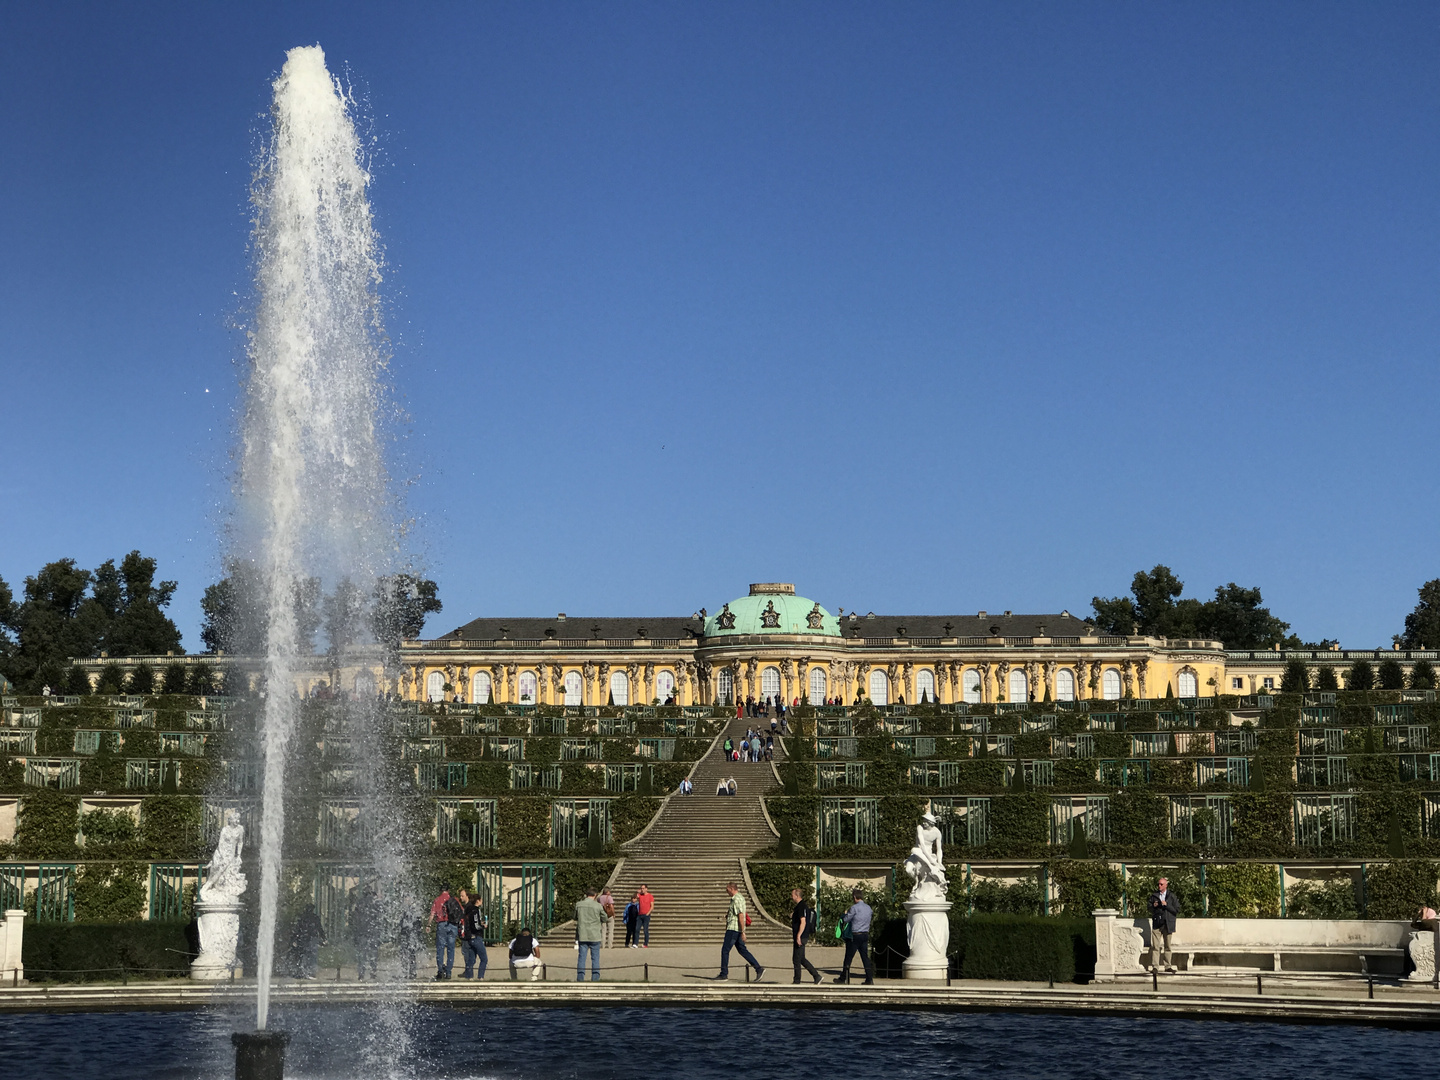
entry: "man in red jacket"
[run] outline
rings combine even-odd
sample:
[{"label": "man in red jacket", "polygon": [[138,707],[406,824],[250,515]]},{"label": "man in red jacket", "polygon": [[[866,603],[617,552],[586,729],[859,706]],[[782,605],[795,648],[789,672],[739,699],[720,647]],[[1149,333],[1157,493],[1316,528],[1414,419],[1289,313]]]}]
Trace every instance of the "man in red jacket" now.
[{"label": "man in red jacket", "polygon": [[[642,947],[648,948],[649,940],[650,915],[654,905],[654,897],[643,884],[639,889],[637,897],[639,918],[639,928],[643,930],[644,939]],[[637,939],[640,931],[637,929]]]}]

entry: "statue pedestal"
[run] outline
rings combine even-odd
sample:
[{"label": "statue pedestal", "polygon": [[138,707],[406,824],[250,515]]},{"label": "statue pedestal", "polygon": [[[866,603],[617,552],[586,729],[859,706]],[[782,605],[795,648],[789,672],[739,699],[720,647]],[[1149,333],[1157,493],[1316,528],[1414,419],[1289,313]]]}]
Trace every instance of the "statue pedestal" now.
[{"label": "statue pedestal", "polygon": [[192,963],[191,978],[200,981],[222,981],[230,979],[237,962],[236,957],[239,937],[241,904],[236,900],[198,901],[196,905],[201,951]]},{"label": "statue pedestal", "polygon": [[907,933],[910,955],[903,963],[904,979],[944,980],[948,977],[949,965],[947,953],[950,933],[949,916],[952,904],[942,898],[912,898],[904,903],[907,913]]}]

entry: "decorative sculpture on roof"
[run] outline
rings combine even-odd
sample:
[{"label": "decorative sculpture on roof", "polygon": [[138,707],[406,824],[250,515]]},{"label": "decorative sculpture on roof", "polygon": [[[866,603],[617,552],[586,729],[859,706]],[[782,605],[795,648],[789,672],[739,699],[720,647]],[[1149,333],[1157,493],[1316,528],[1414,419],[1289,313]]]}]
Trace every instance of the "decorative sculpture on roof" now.
[{"label": "decorative sculpture on roof", "polygon": [[733,630],[735,627],[736,615],[730,611],[728,602],[725,603],[722,611],[717,617],[717,628],[724,630]]},{"label": "decorative sculpture on roof", "polygon": [[809,629],[815,630],[822,629],[823,625],[823,618],[818,601],[807,616],[807,625]]},{"label": "decorative sculpture on roof", "polygon": [[773,600],[767,602],[766,609],[762,612],[760,616],[762,627],[772,629],[780,627],[780,615],[774,608]]}]

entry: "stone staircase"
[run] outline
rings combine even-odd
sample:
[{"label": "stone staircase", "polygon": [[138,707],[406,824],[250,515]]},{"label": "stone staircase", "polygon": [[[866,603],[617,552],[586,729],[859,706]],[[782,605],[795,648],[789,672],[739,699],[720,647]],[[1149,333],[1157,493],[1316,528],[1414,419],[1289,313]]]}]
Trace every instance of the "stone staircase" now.
[{"label": "stone staircase", "polygon": [[[778,787],[770,763],[737,763],[725,761],[717,745],[692,769],[693,796],[672,794],[647,832],[626,844],[624,860],[611,887],[617,906],[616,947],[624,940],[618,914],[642,884],[656,897],[650,932],[651,946],[719,945],[729,902],[724,886],[733,880],[745,894],[752,920],[746,939],[753,944],[787,944],[789,928],[763,918],[745,882],[740,860],[777,841],[763,814],[760,796]],[[768,725],[768,721],[732,719],[717,744],[722,745],[727,735],[737,746],[748,726]],[[556,927],[547,938],[566,947],[573,941],[573,921]],[[739,791],[736,797],[715,796],[717,780],[734,776]],[[777,739],[777,761],[783,758]]]}]

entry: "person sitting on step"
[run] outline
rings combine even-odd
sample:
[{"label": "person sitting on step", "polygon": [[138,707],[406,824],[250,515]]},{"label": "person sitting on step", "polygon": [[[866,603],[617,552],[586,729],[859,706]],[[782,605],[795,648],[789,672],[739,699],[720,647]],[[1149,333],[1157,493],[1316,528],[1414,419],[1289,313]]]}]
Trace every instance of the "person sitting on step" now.
[{"label": "person sitting on step", "polygon": [[509,943],[509,967],[512,981],[516,980],[519,968],[526,967],[531,968],[531,981],[539,981],[544,966],[540,956],[540,948],[534,937],[533,932],[530,927],[523,927],[517,936]]}]

